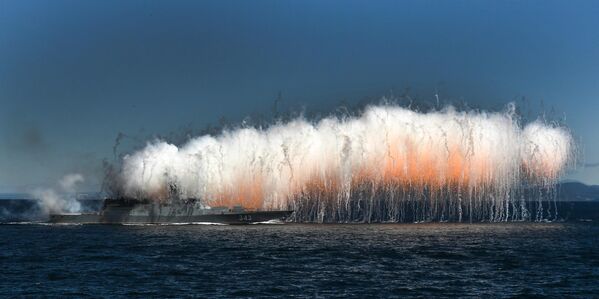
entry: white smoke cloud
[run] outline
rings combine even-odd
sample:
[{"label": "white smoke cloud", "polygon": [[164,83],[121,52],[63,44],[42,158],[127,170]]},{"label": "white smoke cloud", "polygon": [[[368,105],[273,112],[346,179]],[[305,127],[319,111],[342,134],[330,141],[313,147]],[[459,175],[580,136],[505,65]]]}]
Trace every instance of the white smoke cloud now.
[{"label": "white smoke cloud", "polygon": [[77,173],[75,174],[69,174],[64,176],[59,182],[59,184],[63,191],[71,193],[76,191],[75,186],[79,183],[80,183],[84,182],[84,178],[83,175]]},{"label": "white smoke cloud", "polygon": [[60,193],[51,188],[43,188],[37,189],[32,192],[35,198],[39,199],[38,205],[44,214],[67,212],[72,213],[79,212],[81,208],[80,204],[75,198],[73,193],[76,192],[76,188],[77,184],[84,182],[84,177],[80,174],[67,174],[58,182]]},{"label": "white smoke cloud", "polygon": [[456,185],[472,196],[486,190],[508,190],[519,187],[524,180],[529,184],[552,184],[563,174],[567,166],[573,160],[574,144],[571,135],[566,129],[537,121],[522,127],[511,103],[504,112],[457,111],[450,106],[441,111],[421,113],[393,105],[369,106],[359,117],[330,117],[314,122],[299,118],[264,129],[242,128],[223,132],[220,136],[200,136],[179,147],[160,140],[148,143],[145,148],[124,157],[121,175],[124,194],[129,197],[163,199],[169,195],[169,186],[176,185],[178,196],[186,198],[201,198],[214,205],[235,203],[258,208],[284,208],[290,201],[315,188],[334,191],[338,202],[349,195],[360,184],[371,181],[373,186],[383,184],[430,190],[446,188]]}]

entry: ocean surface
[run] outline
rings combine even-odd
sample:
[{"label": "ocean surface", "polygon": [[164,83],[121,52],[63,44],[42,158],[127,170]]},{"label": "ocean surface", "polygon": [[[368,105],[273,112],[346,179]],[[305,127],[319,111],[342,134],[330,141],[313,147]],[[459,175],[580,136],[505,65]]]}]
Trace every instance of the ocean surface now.
[{"label": "ocean surface", "polygon": [[338,298],[395,297],[498,297],[537,296],[599,298],[599,225],[595,222],[574,223],[540,223],[456,224],[452,223],[348,225],[288,224],[231,226],[223,225],[67,225],[11,224],[0,225],[0,297],[108,297],[189,297],[212,298],[252,297]]}]

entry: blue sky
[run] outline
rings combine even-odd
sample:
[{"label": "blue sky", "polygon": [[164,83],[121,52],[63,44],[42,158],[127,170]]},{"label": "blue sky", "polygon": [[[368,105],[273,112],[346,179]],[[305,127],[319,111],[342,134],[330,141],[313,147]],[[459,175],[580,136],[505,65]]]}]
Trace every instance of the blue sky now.
[{"label": "blue sky", "polygon": [[[236,123],[248,115],[271,114],[274,100],[281,92],[283,109],[330,110],[343,102],[353,104],[410,89],[411,97],[433,102],[436,91],[445,103],[465,102],[474,107],[499,110],[510,101],[515,101],[534,114],[543,108],[566,118],[566,122],[580,142],[583,162],[567,177],[599,185],[599,143],[597,139],[599,92],[599,1],[164,1],[20,1],[0,0],[0,192],[25,191],[33,187],[52,184],[65,173],[80,172],[87,176],[87,188],[96,189],[101,176],[101,160],[113,158],[112,147],[119,132],[138,137],[176,132],[187,126],[198,128],[218,124],[221,117]],[[124,147],[137,145],[130,139]]]}]

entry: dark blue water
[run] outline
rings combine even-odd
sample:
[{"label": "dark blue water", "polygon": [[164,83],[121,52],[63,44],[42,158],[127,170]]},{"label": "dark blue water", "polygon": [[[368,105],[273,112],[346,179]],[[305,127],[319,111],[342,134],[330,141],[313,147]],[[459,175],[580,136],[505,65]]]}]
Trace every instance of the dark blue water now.
[{"label": "dark blue water", "polygon": [[543,223],[451,224],[433,224],[345,225],[300,225],[296,224],[232,226],[187,225],[183,226],[101,226],[0,225],[0,297],[42,296],[47,297],[210,297],[348,297],[473,296],[479,297],[546,296],[599,297],[599,225],[591,223]]}]

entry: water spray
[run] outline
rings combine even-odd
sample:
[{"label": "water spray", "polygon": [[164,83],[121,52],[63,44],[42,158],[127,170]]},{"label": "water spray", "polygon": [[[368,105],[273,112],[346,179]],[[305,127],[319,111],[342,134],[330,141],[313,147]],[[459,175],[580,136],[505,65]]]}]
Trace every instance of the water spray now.
[{"label": "water spray", "polygon": [[141,150],[124,156],[118,179],[119,192],[126,197],[163,201],[173,197],[171,186],[176,186],[176,198],[196,198],[211,206],[241,206],[258,210],[291,209],[295,211],[293,220],[311,222],[459,221],[498,221],[539,220],[551,217],[550,209],[544,208],[543,203],[555,198],[555,184],[575,159],[575,145],[569,131],[564,127],[542,121],[534,121],[523,126],[512,103],[503,112],[459,111],[450,106],[438,111],[424,113],[394,105],[370,105],[358,116],[330,116],[314,122],[301,117],[262,128],[244,127],[224,131],[216,136],[200,136],[178,146],[159,140],[150,142]]}]

